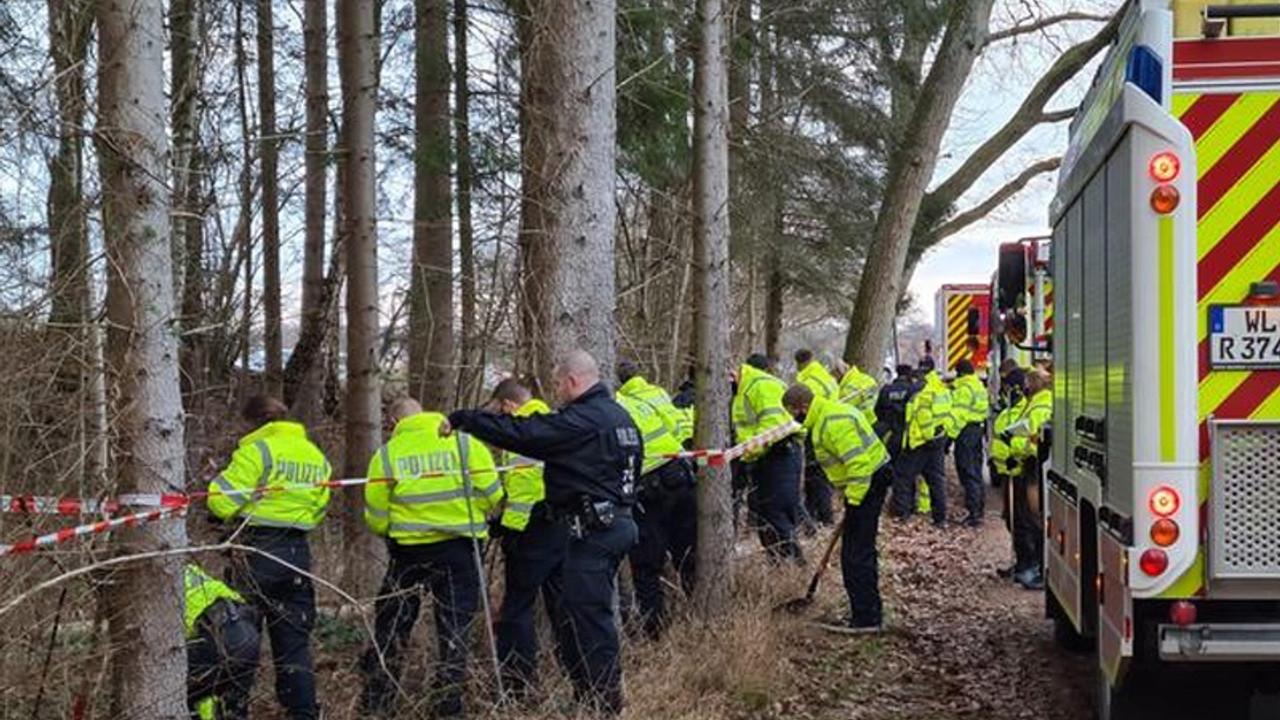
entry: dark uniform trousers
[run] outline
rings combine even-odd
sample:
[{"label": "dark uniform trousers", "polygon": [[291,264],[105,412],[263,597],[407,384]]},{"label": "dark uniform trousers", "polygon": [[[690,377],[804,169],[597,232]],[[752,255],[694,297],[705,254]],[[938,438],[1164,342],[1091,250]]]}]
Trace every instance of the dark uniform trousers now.
[{"label": "dark uniform trousers", "polygon": [[944,441],[940,438],[936,438],[918,447],[904,450],[895,463],[895,477],[893,487],[892,514],[899,519],[908,517],[915,512],[916,481],[919,476],[924,476],[930,495],[932,518],[935,524],[945,524],[947,517]]},{"label": "dark uniform trousers", "polygon": [[614,715],[621,713],[623,704],[618,627],[613,605],[617,573],[621,560],[637,542],[638,530],[629,510],[618,509],[611,526],[587,531],[581,538],[570,537],[561,573],[561,610],[556,613],[556,633],[558,654],[572,681],[578,702],[603,713]]},{"label": "dark uniform trousers", "polygon": [[441,542],[419,545],[406,545],[390,542],[388,568],[376,603],[374,647],[367,651],[361,664],[366,680],[362,704],[366,710],[386,710],[394,698],[402,664],[402,652],[420,612],[422,589],[431,594],[438,649],[437,668],[432,690],[433,711],[437,715],[459,715],[462,711],[462,685],[465,680],[469,631],[480,604],[480,577],[475,564],[471,538],[458,538]]},{"label": "dark uniform trousers", "polygon": [[953,455],[958,477],[964,491],[968,521],[975,522],[982,520],[985,510],[985,490],[983,486],[982,469],[984,463],[983,454],[983,438],[986,430],[982,423],[971,423],[962,430],[955,442]]},{"label": "dark uniform trousers", "polygon": [[796,539],[796,532],[800,514],[800,500],[801,452],[795,438],[787,438],[772,445],[764,456],[750,465],[751,488],[748,497],[748,509],[754,516],[761,543],[773,560],[804,564],[803,553]]},{"label": "dark uniform trousers", "polygon": [[207,697],[217,697],[218,720],[246,720],[249,716],[249,700],[259,660],[260,639],[254,609],[225,600],[215,601],[196,623],[196,635],[187,642],[188,675],[187,696],[191,719],[197,718],[196,704]]},{"label": "dark uniform trousers", "polygon": [[640,540],[630,553],[632,572],[643,629],[650,638],[658,639],[666,620],[664,591],[661,579],[668,557],[677,572],[681,587],[687,595],[692,592],[695,573],[696,503],[694,480],[689,465],[680,459],[665,464],[642,477],[634,513]]},{"label": "dark uniform trousers", "polygon": [[834,523],[834,516],[832,504],[833,489],[820,465],[816,461],[816,456],[810,443],[806,440],[805,451],[806,463],[804,469],[804,509],[810,522],[829,526]]},{"label": "dark uniform trousers", "polygon": [[1015,563],[1015,573],[1041,567],[1044,545],[1044,528],[1040,509],[1041,487],[1041,465],[1035,458],[1025,462],[1024,472],[1013,478],[1012,509],[1012,522]]},{"label": "dark uniform trousers", "polygon": [[538,683],[538,645],[535,614],[538,595],[542,595],[546,610],[554,626],[558,625],[556,614],[561,611],[561,573],[567,553],[568,533],[566,524],[552,520],[543,505],[536,506],[530,522],[523,531],[505,533],[500,541],[504,556],[504,593],[496,627],[496,640],[506,688],[516,698],[526,697]]},{"label": "dark uniform trousers", "polygon": [[878,625],[882,623],[882,604],[879,590],[877,538],[881,512],[890,487],[894,481],[894,472],[891,464],[886,464],[872,476],[871,485],[861,503],[855,506],[846,501],[846,519],[842,528],[841,567],[845,589],[852,608],[851,625],[863,627]]},{"label": "dark uniform trousers", "polygon": [[315,594],[311,579],[272,559],[276,558],[304,572],[311,572],[311,553],[306,534],[299,530],[247,527],[242,535],[244,542],[260,551],[236,556],[232,566],[232,583],[255,607],[265,625],[270,642],[276,678],[276,696],[291,720],[315,720],[319,717],[310,636],[315,623]]}]

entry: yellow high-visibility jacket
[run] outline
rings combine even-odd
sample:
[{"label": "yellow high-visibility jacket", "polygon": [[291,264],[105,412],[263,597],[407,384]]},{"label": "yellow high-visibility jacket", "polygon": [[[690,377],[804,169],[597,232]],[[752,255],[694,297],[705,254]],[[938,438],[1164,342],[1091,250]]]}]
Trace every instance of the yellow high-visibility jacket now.
[{"label": "yellow high-visibility jacket", "polygon": [[1033,459],[1037,454],[1039,445],[1043,438],[1043,430],[1051,422],[1053,407],[1052,389],[1046,388],[1034,394],[1027,404],[1024,411],[1010,426],[1007,430],[1012,437],[1009,444],[1012,456],[1022,460]]},{"label": "yellow high-visibility jacket", "polygon": [[834,487],[842,491],[849,503],[856,506],[862,502],[870,487],[872,475],[890,461],[888,450],[879,439],[870,423],[860,411],[850,405],[815,397],[805,416],[804,427],[810,434],[817,461]]},{"label": "yellow high-visibility jacket", "polygon": [[330,498],[330,489],[317,483],[327,483],[331,476],[331,467],[321,451],[308,439],[305,428],[299,422],[275,421],[266,424],[241,439],[228,467],[210,482],[207,505],[211,513],[220,519],[241,518],[250,526],[286,528],[308,531],[315,528],[324,517]]},{"label": "yellow high-visibility jacket", "polygon": [[875,405],[878,398],[878,384],[873,377],[861,371],[855,366],[851,366],[839,382],[838,397],[840,401],[858,408],[873,425],[877,420],[875,412]]},{"label": "yellow high-visibility jacket", "polygon": [[1013,456],[1009,445],[1000,436],[1010,429],[1011,425],[1025,413],[1029,401],[1025,396],[1019,398],[1017,402],[1003,409],[996,417],[993,424],[991,447],[991,457],[997,471],[1009,477],[1020,475],[1022,468],[1021,459]]},{"label": "yellow high-visibility jacket", "polygon": [[[742,443],[762,433],[794,421],[781,402],[786,389],[786,384],[772,375],[745,363],[741,368],[738,386],[732,405],[732,415],[736,443]],[[764,456],[769,451],[767,446],[745,453],[743,461],[751,462]]]},{"label": "yellow high-visibility jacket", "polygon": [[647,382],[643,377],[636,375],[620,386],[615,396],[624,396],[646,403],[662,420],[671,434],[682,444],[693,435],[693,426],[673,403],[668,393],[661,387]]},{"label": "yellow high-visibility jacket", "polygon": [[795,380],[809,388],[813,393],[815,397],[830,400],[838,400],[838,383],[822,364],[815,360],[810,362],[797,372]]},{"label": "yellow high-visibility jacket", "polygon": [[951,407],[950,392],[942,382],[935,371],[931,371],[926,376],[924,387],[912,397],[907,406],[906,415],[908,425],[907,434],[907,449],[914,449],[948,432],[951,425]]},{"label": "yellow high-visibility jacket", "polygon": [[[438,430],[445,417],[438,413],[423,412],[400,420],[396,425],[392,437],[371,460],[368,472],[370,478],[395,478],[395,483],[371,483],[365,486],[365,521],[373,532],[405,545],[430,544],[461,537],[486,538],[487,532],[486,517],[502,499],[503,491],[491,453],[481,442],[469,436],[440,437]],[[466,442],[471,486],[469,495],[462,473],[460,442]]]},{"label": "yellow high-visibility jacket", "polygon": [[222,582],[209,575],[200,567],[189,563],[184,568],[185,603],[184,608],[184,622],[187,638],[194,637],[197,622],[202,614],[218,600],[223,599],[237,603],[245,603],[244,598],[237,592]]},{"label": "yellow high-visibility jacket", "polygon": [[628,412],[642,436],[645,455],[642,467],[642,475],[652,472],[674,459],[662,455],[681,452],[683,447],[670,430],[659,413],[648,403],[623,394],[617,394],[614,399]]},{"label": "yellow high-visibility jacket", "polygon": [[[522,466],[505,471],[502,481],[507,496],[500,522],[503,527],[522,532],[527,527],[536,504],[544,500],[546,492],[543,477],[543,468],[536,461],[514,453],[502,451],[502,464]],[[550,413],[550,408],[542,400],[532,398],[513,413],[517,417],[527,417],[533,415]]]},{"label": "yellow high-visibility jacket", "polygon": [[955,419],[955,425],[958,431],[971,424],[985,424],[989,414],[989,398],[986,388],[976,375],[970,374],[956,378],[951,394],[952,402],[952,413]]}]

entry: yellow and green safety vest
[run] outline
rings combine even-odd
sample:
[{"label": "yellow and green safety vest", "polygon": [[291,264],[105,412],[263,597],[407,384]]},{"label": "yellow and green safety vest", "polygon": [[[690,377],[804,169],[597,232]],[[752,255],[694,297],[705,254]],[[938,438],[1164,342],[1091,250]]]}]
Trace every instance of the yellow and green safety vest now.
[{"label": "yellow and green safety vest", "polygon": [[840,381],[838,389],[838,399],[842,402],[858,408],[873,426],[877,419],[875,412],[875,407],[878,396],[878,384],[873,377],[861,371],[855,365],[850,367]]},{"label": "yellow and green safety vest", "polygon": [[184,569],[185,602],[184,607],[184,624],[187,638],[194,637],[197,623],[201,615],[212,605],[221,599],[237,603],[246,602],[242,596],[224,583],[207,574],[202,568],[193,564],[187,564]]},{"label": "yellow and green safety vest", "polygon": [[[545,499],[545,486],[543,478],[543,467],[536,461],[514,453],[502,451],[503,464],[521,466],[505,471],[503,478],[503,484],[506,494],[506,500],[500,522],[503,527],[522,532],[528,525],[535,505]],[[541,400],[533,397],[514,412],[514,416],[521,417],[550,413],[550,408]]]},{"label": "yellow and green safety vest", "polygon": [[991,457],[997,471],[1009,477],[1020,475],[1022,469],[1021,459],[1013,456],[1009,444],[1001,440],[1001,435],[1008,431],[1014,422],[1025,413],[1028,403],[1027,397],[1020,397],[1017,402],[1003,409],[996,417],[993,424],[991,447]]},{"label": "yellow and green safety vest", "polygon": [[321,450],[308,439],[305,428],[299,423],[288,421],[273,421],[241,438],[228,467],[210,482],[207,504],[211,513],[220,519],[241,518],[250,526],[286,528],[308,531],[315,528],[324,518],[330,498],[329,488],[324,486],[331,477],[331,467]]},{"label": "yellow and green safety vest", "polygon": [[1021,459],[1033,458],[1037,455],[1039,444],[1043,438],[1043,431],[1052,419],[1053,404],[1052,389],[1046,388],[1034,394],[1027,403],[1024,412],[1009,426],[1008,431],[1011,436],[1010,449],[1012,456]]},{"label": "yellow and green safety vest", "polygon": [[[786,384],[772,375],[745,363],[741,368],[737,390],[732,403],[732,415],[735,439],[739,444],[765,432],[794,421],[783,405],[782,398],[786,390]],[[764,456],[768,451],[768,445],[754,450],[743,455],[743,461],[751,462]]]},{"label": "yellow and green safety vest", "polygon": [[623,396],[645,403],[657,413],[677,441],[682,444],[693,436],[693,426],[674,405],[668,393],[661,387],[650,383],[641,376],[636,375],[620,386],[616,395]]},{"label": "yellow and green safety vest", "polygon": [[820,398],[828,400],[838,400],[838,383],[822,364],[815,360],[812,360],[797,372],[795,380],[809,388],[812,392],[815,398]]},{"label": "yellow and green safety vest", "polygon": [[[373,532],[404,545],[430,544],[457,538],[487,538],[487,516],[502,500],[503,490],[491,453],[479,440],[465,435],[441,437],[438,430],[445,417],[439,413],[423,412],[402,419],[396,424],[392,437],[370,461],[368,476],[372,478],[395,478],[393,483],[370,482],[365,489],[365,522]],[[468,494],[462,471],[460,442],[467,442],[467,462],[471,488]]]},{"label": "yellow and green safety vest", "polygon": [[668,454],[677,453],[683,450],[683,446],[669,429],[660,414],[647,403],[627,395],[616,394],[615,399],[628,412],[643,438],[644,456],[641,474],[648,474],[669,462],[673,459],[661,456]]},{"label": "yellow and green safety vest", "polygon": [[805,416],[804,427],[810,434],[817,461],[834,487],[842,491],[849,503],[856,506],[862,502],[870,487],[872,475],[890,461],[888,450],[879,439],[869,421],[853,406],[815,396]]},{"label": "yellow and green safety vest", "polygon": [[942,382],[934,370],[926,375],[924,387],[911,398],[906,408],[907,430],[907,449],[914,449],[950,431],[952,425],[950,392]]},{"label": "yellow and green safety vest", "polygon": [[986,388],[974,373],[956,378],[951,394],[952,404],[952,411],[957,429],[962,430],[970,424],[985,424],[989,414],[989,398]]}]

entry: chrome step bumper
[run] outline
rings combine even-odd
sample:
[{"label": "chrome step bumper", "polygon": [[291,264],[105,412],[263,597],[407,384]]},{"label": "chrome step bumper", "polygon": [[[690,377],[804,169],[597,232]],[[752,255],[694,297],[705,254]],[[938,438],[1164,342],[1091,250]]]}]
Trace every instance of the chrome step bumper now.
[{"label": "chrome step bumper", "polygon": [[1221,624],[1211,623],[1186,626],[1163,624],[1159,626],[1159,654],[1163,661],[1228,661],[1232,662],[1280,660],[1280,624]]}]

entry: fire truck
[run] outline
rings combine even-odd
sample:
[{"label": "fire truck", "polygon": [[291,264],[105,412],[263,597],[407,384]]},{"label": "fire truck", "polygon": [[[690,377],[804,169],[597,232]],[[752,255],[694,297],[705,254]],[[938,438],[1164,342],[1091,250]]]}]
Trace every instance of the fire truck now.
[{"label": "fire truck", "polygon": [[939,355],[935,360],[936,367],[944,374],[954,373],[956,364],[962,360],[969,360],[980,374],[984,371],[988,363],[989,336],[990,290],[987,286],[978,284],[945,284],[936,292],[935,342]]},{"label": "fire truck", "polygon": [[1105,719],[1148,715],[1153,696],[1187,687],[1176,679],[1191,669],[1202,679],[1222,672],[1241,685],[1220,686],[1205,679],[1190,683],[1215,701],[1212,717],[1245,717],[1253,686],[1274,691],[1280,657],[1280,286],[1280,19],[1278,5],[1130,0],[1116,39],[1072,125],[1051,213],[1053,287],[1056,294],[1052,447],[1044,482],[1046,607],[1060,642],[1095,646],[1099,671],[1098,715]]},{"label": "fire truck", "polygon": [[[990,292],[993,299],[990,320],[991,349],[988,362],[996,368],[1006,359],[1012,358],[1022,367],[1029,367],[1034,361],[1051,358],[1053,324],[1053,284],[1051,272],[1051,239],[1047,237],[1034,237],[1001,244],[999,248],[997,269],[992,279]],[[992,373],[992,391],[998,393],[998,374]]]}]

